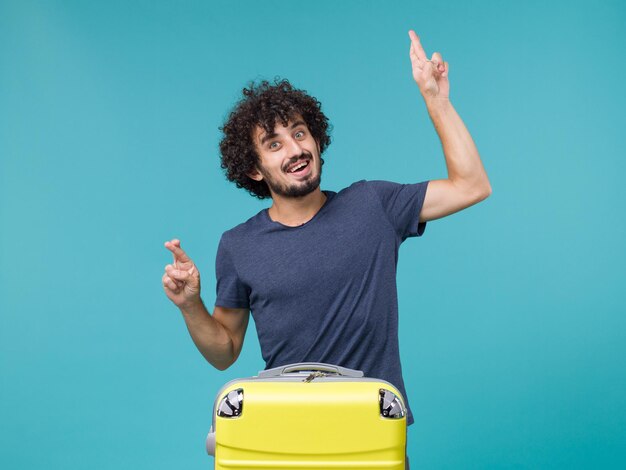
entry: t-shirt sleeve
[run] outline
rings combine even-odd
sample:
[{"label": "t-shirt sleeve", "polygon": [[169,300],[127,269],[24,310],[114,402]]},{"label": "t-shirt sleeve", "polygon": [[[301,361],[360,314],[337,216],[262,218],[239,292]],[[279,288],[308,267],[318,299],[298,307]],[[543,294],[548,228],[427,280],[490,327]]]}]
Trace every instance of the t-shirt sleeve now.
[{"label": "t-shirt sleeve", "polygon": [[420,213],[424,202],[428,181],[412,184],[401,184],[384,181],[371,181],[366,183],[371,188],[378,198],[389,221],[403,241],[409,237],[420,236],[424,233],[426,226],[426,222],[419,222]]},{"label": "t-shirt sleeve", "polygon": [[236,269],[236,267],[231,255],[227,248],[223,236],[218,247],[216,258],[216,300],[215,305],[227,308],[249,308],[249,289],[241,280]]}]

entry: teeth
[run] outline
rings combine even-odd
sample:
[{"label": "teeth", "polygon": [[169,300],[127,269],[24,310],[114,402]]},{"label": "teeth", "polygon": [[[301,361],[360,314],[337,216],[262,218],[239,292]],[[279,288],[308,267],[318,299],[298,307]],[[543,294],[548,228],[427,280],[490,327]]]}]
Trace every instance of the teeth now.
[{"label": "teeth", "polygon": [[301,163],[289,171],[293,173],[304,167],[309,162],[303,162]]}]

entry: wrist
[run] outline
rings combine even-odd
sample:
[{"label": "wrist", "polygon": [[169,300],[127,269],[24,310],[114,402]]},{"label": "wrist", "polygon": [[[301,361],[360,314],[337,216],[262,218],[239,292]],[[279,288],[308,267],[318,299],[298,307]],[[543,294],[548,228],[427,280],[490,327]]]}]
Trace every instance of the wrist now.
[{"label": "wrist", "polygon": [[434,95],[427,93],[422,93],[422,96],[428,108],[440,108],[450,106],[450,101],[449,97],[443,97],[438,95]]},{"label": "wrist", "polygon": [[444,115],[452,109],[452,105],[448,97],[436,97],[424,95],[423,96],[429,115],[433,117]]},{"label": "wrist", "polygon": [[184,302],[178,305],[179,308],[183,314],[189,316],[193,316],[197,314],[206,312],[206,309],[202,300],[199,296],[187,300]]}]

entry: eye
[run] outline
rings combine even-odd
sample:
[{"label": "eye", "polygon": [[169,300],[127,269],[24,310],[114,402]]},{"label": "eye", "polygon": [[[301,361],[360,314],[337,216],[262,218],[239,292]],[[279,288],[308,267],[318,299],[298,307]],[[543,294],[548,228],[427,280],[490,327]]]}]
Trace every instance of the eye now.
[{"label": "eye", "polygon": [[303,130],[299,131],[295,134],[295,138],[298,139],[303,138],[305,134]]},{"label": "eye", "polygon": [[278,149],[280,145],[279,142],[275,141],[269,144],[269,148],[270,150],[274,150]]}]

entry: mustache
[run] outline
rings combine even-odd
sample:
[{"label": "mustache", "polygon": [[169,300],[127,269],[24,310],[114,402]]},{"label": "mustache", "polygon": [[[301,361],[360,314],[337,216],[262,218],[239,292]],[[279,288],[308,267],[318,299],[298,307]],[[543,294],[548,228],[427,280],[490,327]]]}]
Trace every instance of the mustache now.
[{"label": "mustache", "polygon": [[303,151],[301,155],[292,157],[287,161],[283,167],[284,172],[287,168],[298,161],[306,158],[307,159],[312,160],[313,158],[311,153],[307,151]]}]

